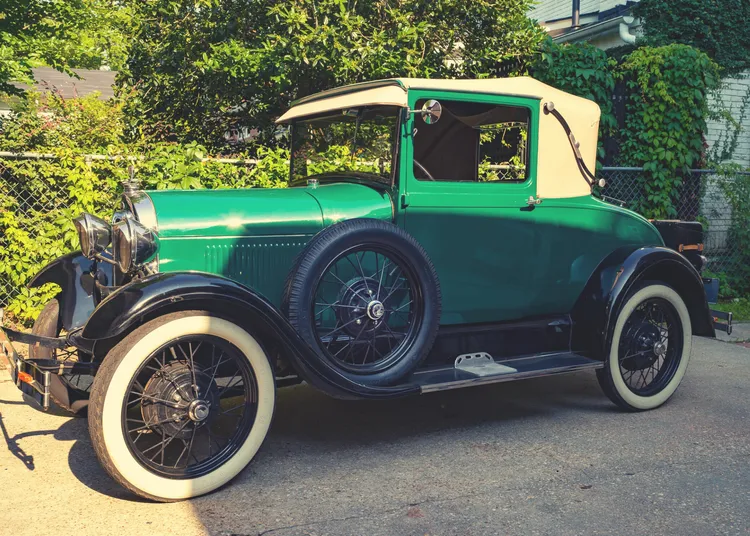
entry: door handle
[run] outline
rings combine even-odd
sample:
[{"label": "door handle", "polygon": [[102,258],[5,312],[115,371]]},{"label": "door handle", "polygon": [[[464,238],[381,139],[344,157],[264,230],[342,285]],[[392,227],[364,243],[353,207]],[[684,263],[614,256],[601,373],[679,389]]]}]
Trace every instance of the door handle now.
[{"label": "door handle", "polygon": [[537,197],[536,199],[533,195],[531,195],[526,202],[528,206],[534,206],[538,205],[542,203],[542,199]]}]

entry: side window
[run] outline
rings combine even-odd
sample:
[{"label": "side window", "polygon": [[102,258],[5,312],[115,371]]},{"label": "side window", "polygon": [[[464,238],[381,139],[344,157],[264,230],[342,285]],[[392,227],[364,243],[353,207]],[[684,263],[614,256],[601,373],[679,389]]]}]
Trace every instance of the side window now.
[{"label": "side window", "polygon": [[[527,108],[511,106],[440,100],[442,107],[442,114],[438,123],[426,124],[417,117],[414,124],[414,174],[417,179],[430,181],[469,182],[523,182],[528,178],[529,130],[530,113]],[[414,108],[420,109],[426,100],[419,100]]]}]

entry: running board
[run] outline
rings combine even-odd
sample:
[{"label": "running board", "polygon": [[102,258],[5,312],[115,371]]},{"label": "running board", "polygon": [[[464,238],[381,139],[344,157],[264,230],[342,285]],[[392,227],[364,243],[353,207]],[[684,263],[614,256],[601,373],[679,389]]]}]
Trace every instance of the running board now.
[{"label": "running board", "polygon": [[443,367],[418,371],[409,378],[409,382],[418,385],[422,393],[454,389],[472,386],[579,371],[603,368],[603,362],[587,358],[575,353],[553,353],[529,356],[500,361],[495,361],[486,353],[459,355],[453,367]]}]

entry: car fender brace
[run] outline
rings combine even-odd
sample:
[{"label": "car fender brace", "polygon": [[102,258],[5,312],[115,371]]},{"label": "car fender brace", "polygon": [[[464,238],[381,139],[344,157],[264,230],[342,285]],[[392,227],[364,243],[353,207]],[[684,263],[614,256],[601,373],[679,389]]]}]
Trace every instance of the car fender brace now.
[{"label": "car fender brace", "polygon": [[543,109],[545,115],[552,114],[559,122],[565,131],[572,148],[580,171],[584,179],[589,185],[592,191],[595,184],[597,184],[597,180],[593,173],[589,170],[584,161],[580,152],[580,146],[575,137],[567,122],[560,112],[556,109],[554,104],[552,101],[544,102]]}]

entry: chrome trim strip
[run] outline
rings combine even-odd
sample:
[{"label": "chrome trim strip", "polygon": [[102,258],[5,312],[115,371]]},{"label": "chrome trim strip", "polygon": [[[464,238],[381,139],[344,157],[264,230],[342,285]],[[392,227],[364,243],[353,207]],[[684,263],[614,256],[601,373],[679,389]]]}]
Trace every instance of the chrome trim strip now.
[{"label": "chrome trim strip", "polygon": [[511,373],[510,372],[459,380],[421,386],[421,393],[425,393],[449,390],[467,387],[477,385],[483,385],[530,378],[540,377],[558,374],[575,372],[583,370],[596,369],[604,368],[605,362],[593,362],[589,363],[561,366],[548,369]]}]

